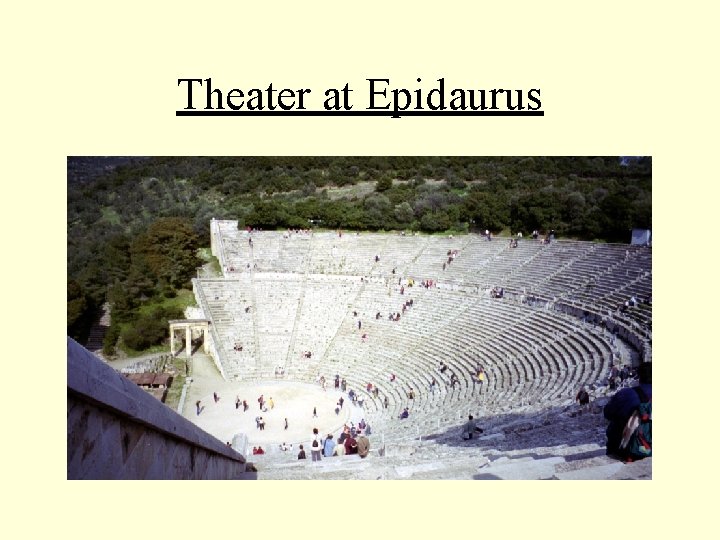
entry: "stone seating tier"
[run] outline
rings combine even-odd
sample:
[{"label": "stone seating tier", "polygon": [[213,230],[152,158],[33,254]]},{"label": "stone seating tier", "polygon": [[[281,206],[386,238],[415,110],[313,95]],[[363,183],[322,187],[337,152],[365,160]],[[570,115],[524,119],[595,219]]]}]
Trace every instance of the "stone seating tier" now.
[{"label": "stone seating tier", "polygon": [[[224,225],[218,234],[226,280],[195,280],[203,298],[200,303],[222,343],[219,349],[227,376],[240,378],[273,377],[275,366],[283,366],[287,378],[311,381],[322,373],[332,385],[332,376],[338,372],[358,392],[370,381],[380,389],[379,399],[367,394],[364,411],[379,418],[394,419],[404,406],[430,411],[432,418],[452,417],[459,404],[482,402],[488,410],[502,410],[530,403],[571,398],[579,385],[596,383],[605,377],[613,351],[609,332],[597,325],[612,302],[629,294],[648,294],[651,290],[651,253],[649,249],[575,242],[554,242],[549,245],[522,239],[516,248],[509,248],[507,239],[488,240],[471,235],[453,237],[402,236],[395,234],[357,234],[254,232],[252,248],[247,233]],[[560,298],[591,308],[593,322],[584,322],[565,307],[556,309],[548,303]],[[651,324],[651,309],[640,306],[626,316],[628,332],[634,324]],[[503,300],[489,298],[488,288],[501,285],[510,292]],[[488,378],[482,386],[473,381],[476,364],[483,364]],[[458,256],[442,270],[448,250],[458,250]],[[438,282],[437,288],[426,289],[418,286],[426,278]],[[543,299],[533,306],[523,302],[526,294]],[[442,376],[437,370],[440,359],[449,364],[448,372]],[[243,352],[232,351],[232,342],[241,337]],[[400,322],[387,320],[388,312],[401,312]],[[402,304],[411,297],[415,305],[402,313]],[[431,376],[439,382],[434,392],[429,391]],[[458,383],[451,387],[449,373],[457,374]],[[413,387],[415,400],[408,400],[407,389]],[[314,353],[310,360],[301,355],[306,349]],[[408,278],[415,278],[416,287],[407,287]],[[389,383],[389,373],[396,373],[397,382]],[[390,404],[386,410],[382,404],[386,395]],[[398,279],[406,286],[401,296]],[[357,330],[357,321],[362,319],[362,331]]]}]

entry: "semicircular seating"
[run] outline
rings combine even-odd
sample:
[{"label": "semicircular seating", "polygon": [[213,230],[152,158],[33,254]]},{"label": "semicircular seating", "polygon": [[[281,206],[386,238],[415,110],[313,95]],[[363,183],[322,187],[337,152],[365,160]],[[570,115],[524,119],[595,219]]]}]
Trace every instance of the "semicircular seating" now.
[{"label": "semicircular seating", "polygon": [[[272,378],[280,365],[287,379],[313,382],[323,374],[331,385],[336,373],[364,397],[365,415],[388,433],[400,436],[418,429],[432,429],[440,421],[457,420],[476,409],[491,413],[573,399],[579,387],[604,382],[613,359],[620,355],[618,337],[647,357],[651,346],[651,304],[645,303],[621,310],[627,298],[650,299],[651,290],[651,249],[631,246],[558,241],[548,244],[522,239],[514,249],[501,237],[490,242],[478,235],[442,236],[294,231],[252,232],[238,230],[236,222],[212,220],[211,227],[212,246],[223,271],[223,278],[194,280],[197,301],[213,327],[214,350],[226,378]],[[486,380],[480,385],[474,372],[479,364],[486,370]],[[408,422],[396,421],[404,406],[412,411]],[[504,288],[503,298],[492,298],[492,287]],[[365,392],[368,382],[377,388],[378,394]],[[444,374],[439,371],[440,361],[448,366]],[[433,377],[438,384],[430,390]]]}]

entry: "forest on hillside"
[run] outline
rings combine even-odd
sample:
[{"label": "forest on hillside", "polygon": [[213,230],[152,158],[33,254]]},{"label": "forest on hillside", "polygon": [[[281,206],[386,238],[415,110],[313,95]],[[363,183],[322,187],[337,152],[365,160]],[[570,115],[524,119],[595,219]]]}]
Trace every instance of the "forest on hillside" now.
[{"label": "forest on hillside", "polygon": [[197,248],[209,245],[209,219],[237,219],[240,225],[266,229],[314,227],[351,230],[406,230],[430,233],[486,230],[501,233],[555,230],[557,237],[613,242],[629,242],[631,228],[652,228],[652,163],[649,157],[323,157],[161,157],[133,158],[69,157],[68,162],[67,235],[67,315],[68,335],[83,342],[92,321],[105,300],[111,303],[113,326],[106,340],[109,352],[119,340],[135,351],[161,341],[168,330],[164,320],[180,315],[177,295],[187,288],[198,264]]}]

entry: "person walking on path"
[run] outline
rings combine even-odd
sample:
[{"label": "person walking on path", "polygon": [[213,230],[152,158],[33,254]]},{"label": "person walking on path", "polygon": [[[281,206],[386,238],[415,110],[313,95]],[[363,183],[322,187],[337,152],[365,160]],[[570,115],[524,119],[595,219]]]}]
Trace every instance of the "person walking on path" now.
[{"label": "person walking on path", "polygon": [[580,404],[581,410],[589,410],[590,397],[589,393],[586,391],[585,387],[581,387],[579,391],[576,396],[575,400]]}]

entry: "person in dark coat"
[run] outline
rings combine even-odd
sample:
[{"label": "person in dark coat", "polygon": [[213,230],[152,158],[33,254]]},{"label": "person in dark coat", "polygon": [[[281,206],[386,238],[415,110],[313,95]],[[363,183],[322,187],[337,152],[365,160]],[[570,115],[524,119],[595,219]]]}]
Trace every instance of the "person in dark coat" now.
[{"label": "person in dark coat", "polygon": [[[621,457],[621,452],[619,447],[625,425],[635,409],[640,405],[641,401],[637,391],[633,388],[623,388],[614,395],[604,408],[604,418],[610,422],[606,430],[607,440],[606,455]],[[652,396],[652,367],[651,362],[643,362],[638,369],[639,383],[638,387],[649,401]]]}]

